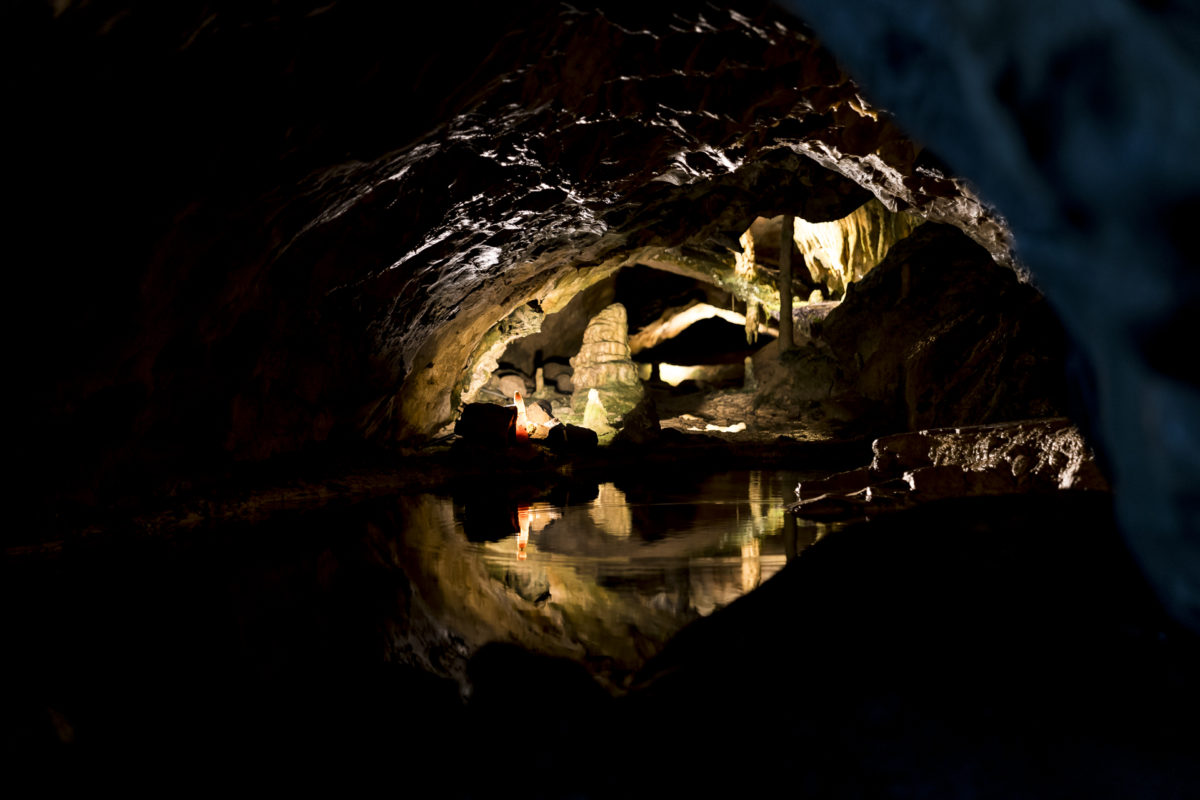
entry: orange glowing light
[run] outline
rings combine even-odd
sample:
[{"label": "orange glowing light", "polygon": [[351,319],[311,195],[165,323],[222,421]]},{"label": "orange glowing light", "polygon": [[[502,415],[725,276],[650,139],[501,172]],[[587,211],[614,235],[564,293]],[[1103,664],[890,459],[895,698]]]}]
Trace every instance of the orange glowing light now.
[{"label": "orange glowing light", "polygon": [[525,560],[527,556],[526,548],[528,541],[531,523],[531,508],[527,505],[518,506],[518,519],[519,529],[517,544],[518,551],[517,556],[518,560]]},{"label": "orange glowing light", "polygon": [[517,412],[517,416],[515,428],[515,433],[517,441],[523,441],[527,439],[529,435],[525,403],[519,390],[514,396]]}]

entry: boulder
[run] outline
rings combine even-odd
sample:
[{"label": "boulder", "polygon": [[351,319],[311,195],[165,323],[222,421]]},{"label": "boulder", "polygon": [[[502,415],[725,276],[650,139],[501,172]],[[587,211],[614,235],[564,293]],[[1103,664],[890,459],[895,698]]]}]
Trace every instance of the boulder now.
[{"label": "boulder", "polygon": [[987,251],[951,226],[927,223],[893,246],[878,267],[848,288],[846,300],[821,322],[821,337],[844,372],[848,387],[889,417],[890,425],[907,430],[1057,416],[1067,411],[1063,369],[1065,345],[1061,328],[1048,304],[1034,288],[1020,282],[1012,271],[996,264]]},{"label": "boulder", "polygon": [[540,442],[556,453],[570,453],[583,452],[594,449],[598,444],[598,436],[595,431],[588,428],[567,423],[563,423],[551,429],[546,439]]},{"label": "boulder", "polygon": [[525,393],[528,391],[526,379],[522,376],[517,374],[506,374],[498,378],[497,383],[499,389],[504,396],[511,399],[516,392]]},{"label": "boulder", "polygon": [[574,390],[573,377],[573,370],[567,363],[556,361],[547,361],[541,367],[545,390],[553,389],[562,394],[572,394]]},{"label": "boulder", "polygon": [[483,403],[473,403],[465,405],[453,431],[463,441],[486,447],[506,447],[513,439],[513,431],[517,415],[515,407]]}]

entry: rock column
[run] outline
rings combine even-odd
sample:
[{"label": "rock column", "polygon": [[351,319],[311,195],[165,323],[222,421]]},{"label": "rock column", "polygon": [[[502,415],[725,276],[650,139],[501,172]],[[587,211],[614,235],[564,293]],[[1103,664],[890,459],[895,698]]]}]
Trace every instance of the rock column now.
[{"label": "rock column", "polygon": [[621,419],[640,402],[644,393],[636,365],[632,360],[629,346],[626,309],[618,303],[606,307],[590,321],[584,333],[582,346],[578,354],[569,360],[574,370],[573,379],[574,388],[573,411],[582,416],[590,389],[595,389],[612,422]]},{"label": "rock column", "polygon": [[780,267],[778,288],[780,299],[779,334],[779,351],[781,355],[793,349],[795,344],[793,325],[792,292],[792,257],[794,222],[794,215],[784,215],[780,235]]}]

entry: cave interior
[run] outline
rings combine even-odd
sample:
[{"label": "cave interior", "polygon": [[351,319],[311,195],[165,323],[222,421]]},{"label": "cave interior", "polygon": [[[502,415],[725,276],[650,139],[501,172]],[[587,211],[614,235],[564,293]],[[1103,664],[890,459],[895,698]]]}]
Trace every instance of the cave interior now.
[{"label": "cave interior", "polygon": [[[1189,3],[1106,0],[1081,19],[1060,3],[955,1],[910,12],[885,2],[732,2],[448,4],[416,11],[365,2],[22,0],[1,12],[9,98],[16,264],[18,521],[5,532],[3,628],[13,657],[4,697],[6,750],[55,780],[123,769],[136,754],[183,782],[248,767],[302,783],[310,771],[396,776],[455,796],[638,797],[780,785],[815,797],[1193,797],[1200,787],[1200,381],[1194,357],[1200,277],[1187,229],[1200,196],[1200,16]],[[658,588],[613,568],[587,586],[551,559],[675,546],[663,531],[712,519],[779,537],[705,540],[698,560],[737,550],[725,577]],[[749,524],[712,474],[749,474]],[[525,406],[551,418],[548,438],[526,440]]]}]

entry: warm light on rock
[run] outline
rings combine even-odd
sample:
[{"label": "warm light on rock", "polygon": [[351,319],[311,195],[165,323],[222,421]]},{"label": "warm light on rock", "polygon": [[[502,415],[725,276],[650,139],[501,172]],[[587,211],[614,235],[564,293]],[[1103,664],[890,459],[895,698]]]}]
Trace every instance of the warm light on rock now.
[{"label": "warm light on rock", "polygon": [[[632,361],[629,344],[626,310],[621,304],[615,303],[607,307],[589,322],[583,334],[583,344],[578,354],[569,360],[574,371],[572,379],[575,390],[573,405],[576,412],[585,415],[593,406],[592,395],[596,394],[596,402],[608,415],[607,423],[614,423],[627,414],[643,399],[644,391],[638,373],[638,366]],[[594,426],[584,423],[587,428]]]},{"label": "warm light on rock", "polygon": [[842,296],[849,284],[862,278],[883,260],[892,245],[909,234],[924,219],[902,212],[892,212],[873,198],[848,216],[832,222],[813,223],[797,218],[795,222],[794,237],[796,245],[803,255],[812,281],[827,288],[830,296]]},{"label": "warm light on rock", "polygon": [[[710,304],[696,301],[686,306],[669,309],[656,321],[648,325],[629,337],[630,352],[635,355],[644,350],[649,349],[680,334],[689,327],[702,320],[714,318],[719,318],[741,327],[748,326],[746,315],[728,309],[718,308]],[[757,332],[777,336],[777,329],[758,323]]]},{"label": "warm light on rock", "polygon": [[597,389],[591,388],[587,393],[585,406],[582,418],[582,426],[590,429],[601,435],[613,433],[614,429],[608,424],[608,413],[602,403]]}]

